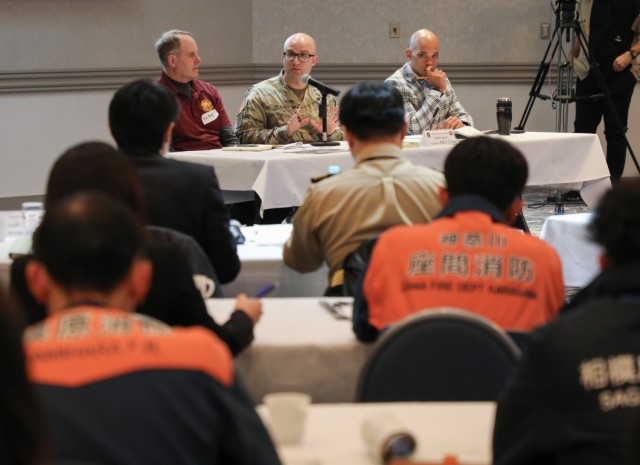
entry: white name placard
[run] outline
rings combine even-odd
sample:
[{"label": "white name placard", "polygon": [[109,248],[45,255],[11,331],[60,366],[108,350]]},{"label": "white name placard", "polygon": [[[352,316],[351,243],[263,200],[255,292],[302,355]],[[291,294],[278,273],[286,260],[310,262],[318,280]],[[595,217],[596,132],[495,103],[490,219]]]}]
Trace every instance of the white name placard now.
[{"label": "white name placard", "polygon": [[454,131],[450,129],[440,129],[436,130],[424,130],[420,143],[421,146],[425,147],[432,146],[454,145],[458,142],[455,137]]}]

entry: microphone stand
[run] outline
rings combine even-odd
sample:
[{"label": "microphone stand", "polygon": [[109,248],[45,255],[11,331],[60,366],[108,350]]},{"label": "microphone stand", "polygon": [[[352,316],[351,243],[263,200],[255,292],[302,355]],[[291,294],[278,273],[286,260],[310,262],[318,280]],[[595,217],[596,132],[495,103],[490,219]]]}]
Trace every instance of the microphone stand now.
[{"label": "microphone stand", "polygon": [[311,146],[339,146],[341,142],[337,141],[328,141],[327,136],[327,97],[328,93],[324,90],[321,90],[322,97],[321,102],[319,106],[319,115],[322,119],[322,141],[318,142],[311,142]]}]

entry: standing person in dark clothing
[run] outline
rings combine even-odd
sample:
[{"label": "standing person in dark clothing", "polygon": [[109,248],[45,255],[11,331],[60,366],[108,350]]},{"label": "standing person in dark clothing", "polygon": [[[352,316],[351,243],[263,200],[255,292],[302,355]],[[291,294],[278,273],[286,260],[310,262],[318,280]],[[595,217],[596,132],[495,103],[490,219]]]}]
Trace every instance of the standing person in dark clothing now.
[{"label": "standing person in dark clothing", "polygon": [[607,141],[606,156],[612,182],[617,182],[623,174],[626,156],[626,149],[624,129],[627,125],[629,109],[635,85],[640,76],[640,70],[637,57],[640,52],[640,44],[638,40],[640,32],[640,0],[580,0],[578,12],[578,18],[587,39],[591,56],[598,64],[622,127],[616,123],[616,116],[607,106],[604,98],[584,98],[603,93],[596,80],[584,52],[576,41],[574,55],[574,68],[578,78],[576,86],[576,99],[575,133],[595,133],[604,117],[606,143]]}]

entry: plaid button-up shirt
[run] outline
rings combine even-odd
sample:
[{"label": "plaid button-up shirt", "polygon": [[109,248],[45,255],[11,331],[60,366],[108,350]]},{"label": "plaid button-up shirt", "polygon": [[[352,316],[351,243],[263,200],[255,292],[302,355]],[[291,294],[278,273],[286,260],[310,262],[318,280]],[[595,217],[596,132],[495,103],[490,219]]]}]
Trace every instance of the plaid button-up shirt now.
[{"label": "plaid button-up shirt", "polygon": [[427,129],[434,129],[437,125],[442,124],[447,117],[454,116],[467,125],[473,126],[473,121],[471,116],[460,103],[450,82],[447,77],[445,93],[441,94],[430,86],[427,81],[420,81],[416,79],[416,75],[407,61],[403,67],[399,69],[385,81],[393,85],[402,94],[409,134],[420,134]]}]

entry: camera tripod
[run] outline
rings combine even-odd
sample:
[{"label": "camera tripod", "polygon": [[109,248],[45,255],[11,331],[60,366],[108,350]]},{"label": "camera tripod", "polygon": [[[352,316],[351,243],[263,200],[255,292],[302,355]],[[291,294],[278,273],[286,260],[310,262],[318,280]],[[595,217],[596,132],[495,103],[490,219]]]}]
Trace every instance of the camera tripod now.
[{"label": "camera tripod", "polygon": [[[640,174],[640,166],[626,135],[627,128],[623,126],[622,121],[616,109],[598,63],[592,54],[586,37],[578,21],[576,10],[576,0],[557,0],[555,11],[556,24],[529,94],[529,99],[526,106],[519,124],[515,129],[523,130],[529,117],[536,98],[544,100],[553,100],[553,108],[557,109],[556,118],[556,132],[568,132],[568,105],[579,99],[603,99],[604,103],[613,116],[615,125],[621,130],[628,150],[636,168]],[[599,93],[589,96],[576,98],[573,88],[574,77],[573,70],[573,58],[574,44],[576,39],[590,66],[589,71],[598,87]],[[556,56],[557,84],[555,93],[551,96],[541,94],[541,90],[551,66]],[[564,33],[565,43],[561,40]]]}]

